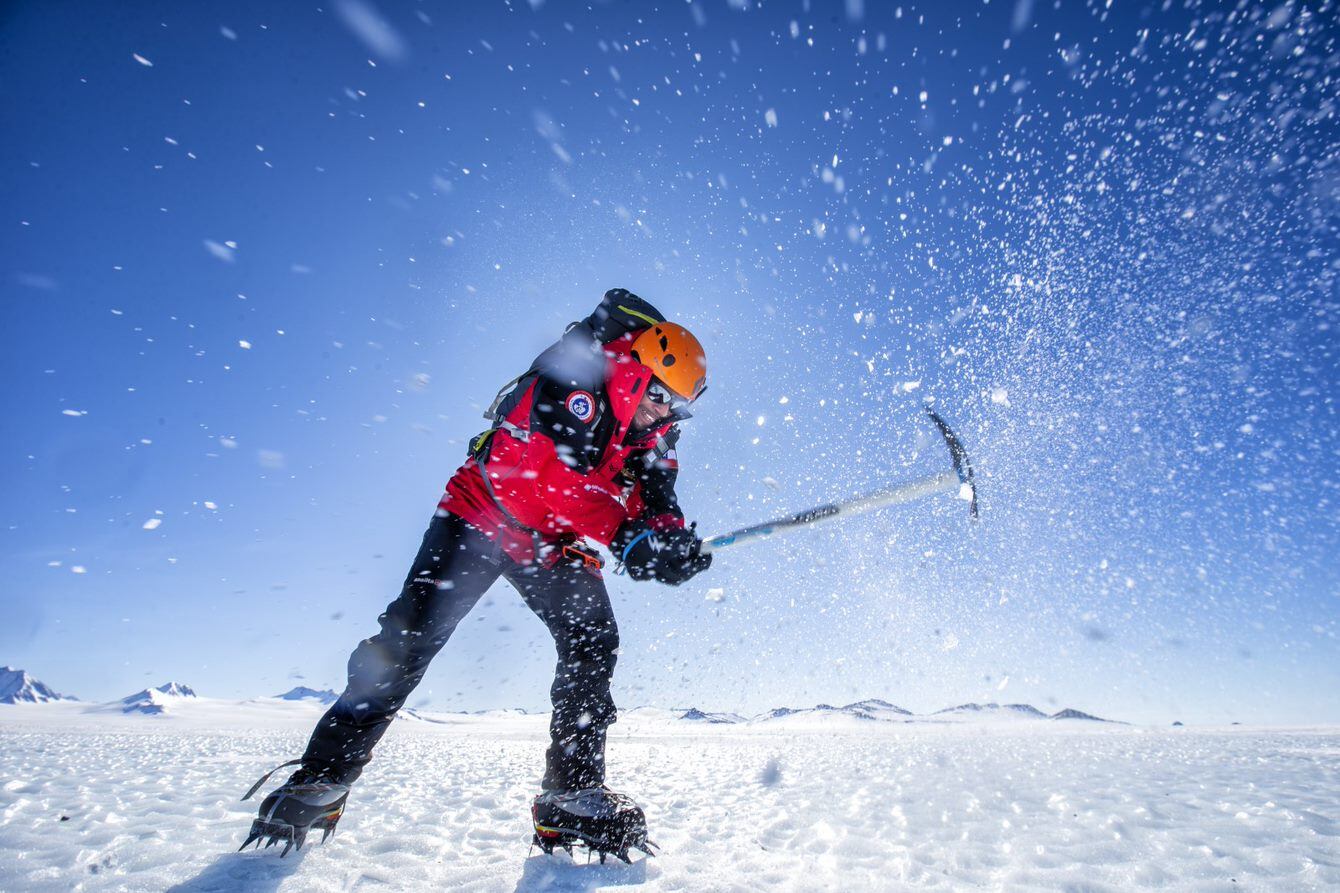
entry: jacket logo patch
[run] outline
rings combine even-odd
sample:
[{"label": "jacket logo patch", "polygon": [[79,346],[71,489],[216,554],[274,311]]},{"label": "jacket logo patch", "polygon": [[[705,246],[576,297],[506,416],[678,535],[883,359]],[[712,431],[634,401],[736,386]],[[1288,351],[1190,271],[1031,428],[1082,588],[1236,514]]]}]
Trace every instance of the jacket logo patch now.
[{"label": "jacket logo patch", "polygon": [[590,422],[595,413],[595,400],[592,394],[584,391],[575,391],[566,398],[565,405],[567,410],[575,417],[583,423]]}]

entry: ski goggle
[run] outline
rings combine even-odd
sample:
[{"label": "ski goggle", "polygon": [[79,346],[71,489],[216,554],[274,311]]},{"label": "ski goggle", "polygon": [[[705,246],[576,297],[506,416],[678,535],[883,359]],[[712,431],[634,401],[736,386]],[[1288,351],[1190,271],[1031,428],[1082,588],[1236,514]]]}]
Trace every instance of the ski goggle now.
[{"label": "ski goggle", "polygon": [[662,383],[653,378],[647,387],[646,396],[654,403],[671,407],[671,409],[682,409],[687,408],[691,401],[675,393]]}]

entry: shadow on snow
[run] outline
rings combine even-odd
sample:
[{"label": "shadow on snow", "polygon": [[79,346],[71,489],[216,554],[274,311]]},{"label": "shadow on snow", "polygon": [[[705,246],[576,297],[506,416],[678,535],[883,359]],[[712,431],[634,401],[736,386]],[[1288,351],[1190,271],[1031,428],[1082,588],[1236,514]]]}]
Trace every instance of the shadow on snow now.
[{"label": "shadow on snow", "polygon": [[647,881],[647,859],[639,859],[630,865],[612,858],[602,865],[596,857],[588,864],[580,853],[574,860],[557,853],[553,855],[537,854],[526,859],[522,875],[513,893],[530,893],[534,891],[552,891],[556,893],[579,893],[600,888],[641,885]]},{"label": "shadow on snow", "polygon": [[282,882],[300,867],[304,855],[302,851],[291,852],[284,859],[276,858],[277,850],[228,853],[220,856],[196,876],[170,888],[167,893],[260,893],[273,893],[278,890]]}]

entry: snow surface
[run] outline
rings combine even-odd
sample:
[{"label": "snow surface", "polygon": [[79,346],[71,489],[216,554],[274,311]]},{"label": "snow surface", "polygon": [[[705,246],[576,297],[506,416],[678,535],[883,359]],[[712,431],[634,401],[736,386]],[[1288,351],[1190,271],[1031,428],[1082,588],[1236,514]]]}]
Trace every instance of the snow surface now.
[{"label": "snow surface", "polygon": [[684,722],[678,712],[645,708],[626,711],[610,732],[610,782],[644,804],[659,858],[602,866],[529,851],[528,802],[538,787],[548,716],[506,711],[480,715],[430,714],[392,725],[332,841],[281,860],[274,850],[235,854],[256,806],[237,799],[262,772],[300,752],[320,704],[266,699],[238,703],[198,697],[153,718],[60,703],[7,707],[0,712],[0,884],[4,891],[563,890],[639,887],[650,890],[1127,889],[1138,886],[1201,890],[1319,890],[1340,886],[1340,729],[1142,728],[1115,724],[1006,718],[877,722],[817,711],[753,723]]}]

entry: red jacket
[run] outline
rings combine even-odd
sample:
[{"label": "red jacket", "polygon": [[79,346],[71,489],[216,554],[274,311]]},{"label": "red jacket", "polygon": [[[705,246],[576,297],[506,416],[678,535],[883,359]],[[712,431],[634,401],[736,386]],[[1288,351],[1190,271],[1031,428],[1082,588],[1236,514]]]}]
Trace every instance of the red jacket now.
[{"label": "red jacket", "polygon": [[653,372],[628,356],[635,332],[604,345],[604,386],[586,390],[543,373],[537,373],[488,438],[484,450],[476,451],[450,480],[438,509],[459,515],[498,543],[511,560],[524,564],[536,560],[536,547],[586,537],[608,547],[623,521],[643,517],[655,526],[684,526],[673,488],[677,467],[673,446],[678,434],[673,415],[656,428],[630,433],[629,425]]}]

